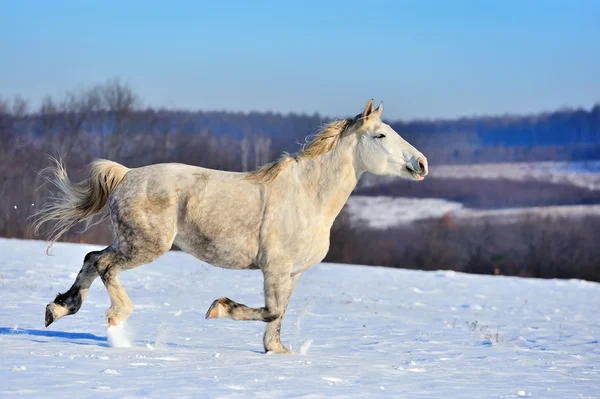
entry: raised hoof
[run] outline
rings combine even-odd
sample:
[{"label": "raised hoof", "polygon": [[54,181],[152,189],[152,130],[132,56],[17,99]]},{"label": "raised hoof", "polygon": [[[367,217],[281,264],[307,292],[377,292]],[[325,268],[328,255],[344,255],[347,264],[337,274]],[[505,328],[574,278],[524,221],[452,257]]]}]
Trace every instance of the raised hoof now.
[{"label": "raised hoof", "polygon": [[53,312],[51,308],[51,304],[48,304],[46,308],[45,315],[45,327],[47,327],[55,321],[55,317]]},{"label": "raised hoof", "polygon": [[226,309],[223,303],[225,298],[221,298],[214,301],[213,301],[206,314],[205,319],[218,318],[220,318],[225,317],[226,313]]}]

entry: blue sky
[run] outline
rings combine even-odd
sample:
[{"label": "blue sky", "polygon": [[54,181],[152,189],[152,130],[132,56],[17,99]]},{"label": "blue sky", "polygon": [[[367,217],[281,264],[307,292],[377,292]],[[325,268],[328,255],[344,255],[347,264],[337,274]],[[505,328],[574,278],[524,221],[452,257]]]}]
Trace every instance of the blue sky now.
[{"label": "blue sky", "polygon": [[539,112],[567,106],[588,108],[600,100],[600,1],[566,0],[502,0],[290,1],[66,1],[0,0],[0,96],[22,95],[37,103],[46,94],[54,95],[116,77],[130,84],[147,105],[213,110],[299,112],[318,113],[329,116],[355,115],[370,97],[385,101],[385,116],[394,119],[432,118],[494,114]]}]

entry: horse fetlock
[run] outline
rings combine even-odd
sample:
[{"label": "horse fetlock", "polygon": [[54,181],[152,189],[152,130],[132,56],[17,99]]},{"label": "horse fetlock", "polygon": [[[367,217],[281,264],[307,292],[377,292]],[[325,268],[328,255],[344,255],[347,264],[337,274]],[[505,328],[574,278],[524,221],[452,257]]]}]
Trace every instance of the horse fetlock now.
[{"label": "horse fetlock", "polygon": [[74,286],[65,293],[57,295],[53,303],[59,307],[63,307],[67,309],[68,313],[66,314],[74,314],[78,312],[82,305],[85,293],[87,293],[87,290],[83,290],[80,293],[79,287]]},{"label": "horse fetlock", "polygon": [[67,315],[71,315],[77,313],[81,307],[87,290],[80,290],[75,286],[68,291],[62,294],[58,294],[53,302],[47,305],[45,315],[45,326],[47,327],[55,321]]},{"label": "horse fetlock", "polygon": [[113,305],[108,309],[107,314],[108,326],[116,326],[121,322],[127,320],[133,311],[133,307],[120,307],[118,308]]},{"label": "horse fetlock", "polygon": [[269,311],[267,308],[266,311],[263,317],[262,321],[269,323],[273,322],[283,317],[283,312],[279,312]]}]

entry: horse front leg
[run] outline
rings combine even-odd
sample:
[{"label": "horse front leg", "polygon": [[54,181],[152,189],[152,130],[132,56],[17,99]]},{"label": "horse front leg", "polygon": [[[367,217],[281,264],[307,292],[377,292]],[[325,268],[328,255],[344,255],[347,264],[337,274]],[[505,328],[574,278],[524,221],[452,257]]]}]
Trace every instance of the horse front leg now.
[{"label": "horse front leg", "polygon": [[[297,274],[290,277],[290,285],[283,303],[283,309],[281,315],[267,324],[263,338],[263,344],[266,352],[283,353],[290,353],[292,352],[281,343],[280,334],[281,327],[283,318],[285,314],[289,300],[294,289],[297,281],[301,274]],[[265,297],[268,302],[268,295],[266,291],[266,283],[265,285]]]},{"label": "horse front leg", "polygon": [[280,338],[280,332],[282,321],[284,315],[295,284],[299,277],[299,274],[291,276],[288,269],[284,272],[278,271],[263,270],[264,280],[265,307],[259,308],[251,308],[225,297],[215,300],[206,313],[206,318],[229,318],[235,320],[254,320],[268,322],[263,339],[264,348],[266,352],[283,353],[292,353],[282,345]]}]

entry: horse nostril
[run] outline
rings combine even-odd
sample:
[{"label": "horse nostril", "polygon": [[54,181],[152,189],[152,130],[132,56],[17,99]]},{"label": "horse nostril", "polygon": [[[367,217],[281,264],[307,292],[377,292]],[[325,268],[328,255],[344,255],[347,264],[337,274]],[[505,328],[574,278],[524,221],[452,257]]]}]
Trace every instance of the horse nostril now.
[{"label": "horse nostril", "polygon": [[418,162],[418,166],[419,166],[421,172],[425,172],[426,170],[426,160],[425,162],[424,158],[419,158]]}]

